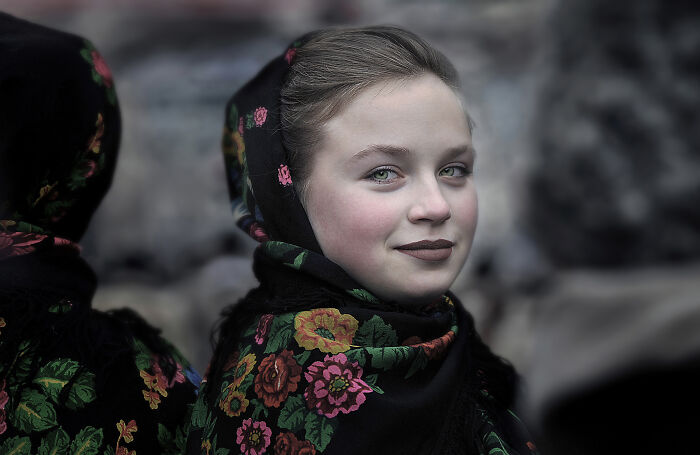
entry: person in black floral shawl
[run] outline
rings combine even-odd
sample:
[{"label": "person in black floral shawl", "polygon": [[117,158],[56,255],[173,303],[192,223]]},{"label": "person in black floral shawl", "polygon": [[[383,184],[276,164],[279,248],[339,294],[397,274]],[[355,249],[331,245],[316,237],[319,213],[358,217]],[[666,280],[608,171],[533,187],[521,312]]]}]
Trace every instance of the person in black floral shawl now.
[{"label": "person in black floral shawl", "polygon": [[537,452],[523,425],[511,410],[517,379],[512,367],[491,353],[475,333],[472,318],[448,290],[468,256],[476,224],[476,196],[472,174],[474,159],[470,122],[456,93],[457,75],[445,57],[414,34],[390,26],[318,31],[300,38],[232,97],[226,108],[223,150],[232,205],[237,225],[259,242],[252,265],[261,285],[225,312],[216,349],[193,412],[187,446],[188,454],[407,454],[529,454]]},{"label": "person in black floral shawl", "polygon": [[182,356],[151,327],[130,310],[101,313],[90,308],[96,284],[95,274],[81,257],[78,243],[92,214],[109,187],[116,162],[120,133],[120,116],[111,72],[98,51],[87,40],[40,26],[0,13],[0,214],[0,454],[103,454],[132,455],[183,453],[185,436],[183,428],[196,394],[199,378]]}]

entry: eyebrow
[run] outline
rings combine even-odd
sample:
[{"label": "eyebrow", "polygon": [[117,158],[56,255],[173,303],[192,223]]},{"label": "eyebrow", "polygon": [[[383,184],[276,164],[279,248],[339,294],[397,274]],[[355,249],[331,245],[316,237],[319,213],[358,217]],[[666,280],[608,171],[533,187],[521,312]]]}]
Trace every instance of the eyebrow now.
[{"label": "eyebrow", "polygon": [[[404,147],[400,147],[388,145],[373,144],[360,151],[351,157],[350,161],[359,161],[373,154],[381,154],[393,156],[404,156],[410,154],[410,150]],[[472,145],[464,145],[461,146],[450,148],[445,151],[445,155],[447,159],[451,159],[462,154],[468,154],[471,159],[475,159],[476,155],[476,151]]]}]

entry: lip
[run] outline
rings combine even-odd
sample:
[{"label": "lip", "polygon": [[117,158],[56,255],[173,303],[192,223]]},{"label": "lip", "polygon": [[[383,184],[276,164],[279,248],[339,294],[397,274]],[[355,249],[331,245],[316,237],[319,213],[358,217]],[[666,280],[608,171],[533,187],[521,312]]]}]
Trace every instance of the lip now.
[{"label": "lip", "polygon": [[430,262],[436,262],[445,260],[450,257],[454,243],[444,239],[440,239],[436,240],[423,240],[403,245],[395,248],[402,253],[416,258],[422,260]]}]

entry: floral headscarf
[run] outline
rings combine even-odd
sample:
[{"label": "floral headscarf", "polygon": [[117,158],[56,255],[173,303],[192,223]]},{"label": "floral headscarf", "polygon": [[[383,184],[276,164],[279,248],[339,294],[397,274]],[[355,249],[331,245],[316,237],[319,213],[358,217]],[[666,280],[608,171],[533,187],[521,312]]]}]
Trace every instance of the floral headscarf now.
[{"label": "floral headscarf", "polygon": [[103,58],[90,42],[79,37],[46,28],[0,13],[0,149],[0,259],[25,254],[47,246],[77,243],[83,234],[93,213],[110,186],[116,160],[120,134],[120,116],[111,73]]}]

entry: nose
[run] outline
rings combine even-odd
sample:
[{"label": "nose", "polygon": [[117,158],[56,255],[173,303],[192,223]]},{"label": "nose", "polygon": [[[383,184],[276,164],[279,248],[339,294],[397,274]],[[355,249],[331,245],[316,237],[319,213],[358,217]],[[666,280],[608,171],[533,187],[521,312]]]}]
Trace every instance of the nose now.
[{"label": "nose", "polygon": [[437,181],[433,178],[428,181],[415,187],[415,195],[408,213],[408,218],[410,222],[415,223],[423,222],[436,223],[441,223],[447,220],[451,217],[451,211],[450,206],[441,189]]}]

